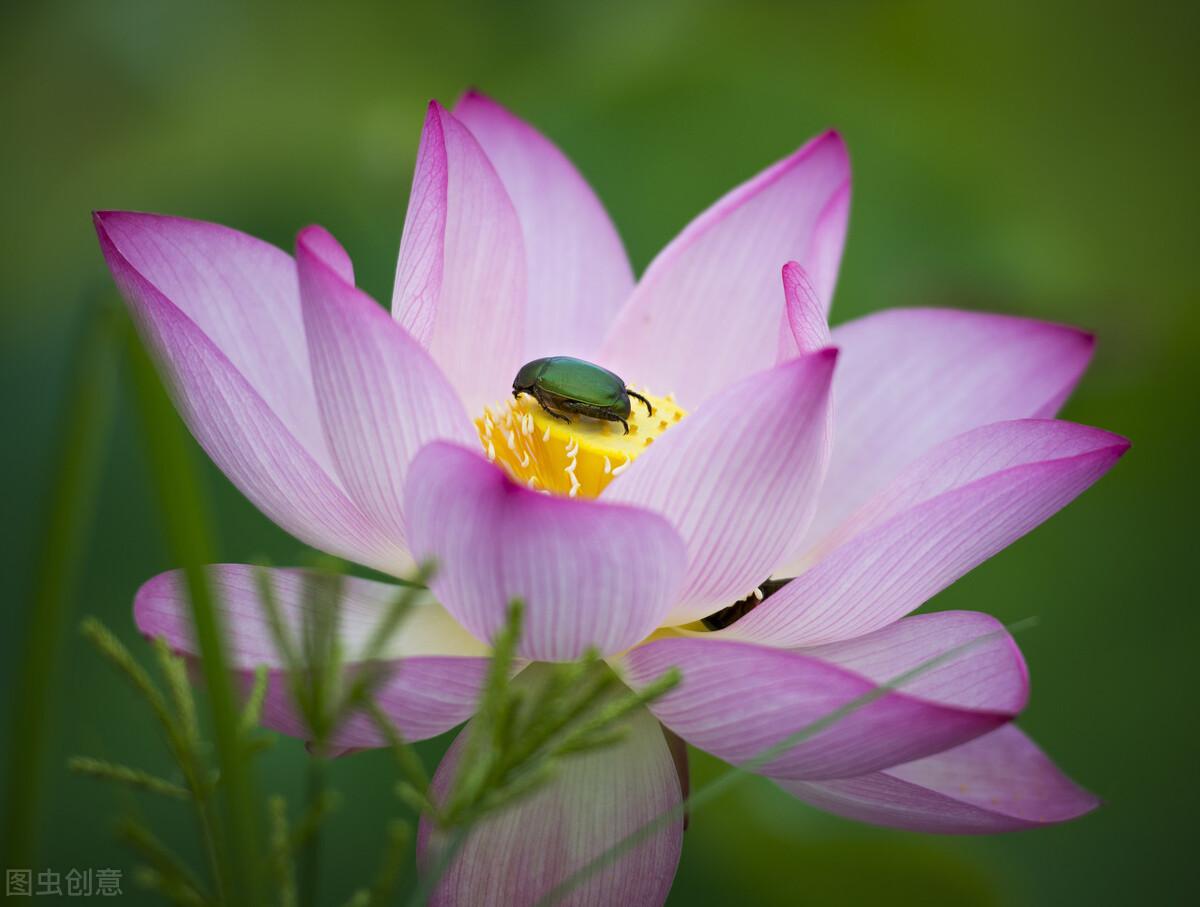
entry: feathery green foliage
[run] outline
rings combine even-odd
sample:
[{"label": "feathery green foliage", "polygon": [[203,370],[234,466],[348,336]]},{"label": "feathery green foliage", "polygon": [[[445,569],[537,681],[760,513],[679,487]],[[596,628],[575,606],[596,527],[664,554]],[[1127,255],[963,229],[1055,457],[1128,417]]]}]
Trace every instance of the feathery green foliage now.
[{"label": "feathery green foliage", "polygon": [[112,781],[132,788],[179,799],[189,799],[193,794],[186,788],[137,768],[88,757],[76,756],[68,760],[68,767],[72,772],[102,780]]},{"label": "feathery green foliage", "polygon": [[148,884],[169,900],[178,904],[207,904],[213,902],[204,894],[200,884],[180,858],[164,844],[144,825],[139,821],[126,817],[118,823],[117,833],[119,838],[144,859],[150,872],[142,874],[141,878],[144,884]]},{"label": "feathery green foliage", "polygon": [[278,898],[279,907],[295,907],[296,901],[295,880],[291,856],[291,838],[287,816],[287,802],[283,796],[273,796],[269,802],[270,836],[270,866]]},{"label": "feathery green foliage", "polygon": [[[208,767],[195,718],[196,710],[190,687],[186,681],[186,668],[182,659],[174,655],[159,641],[156,650],[160,666],[170,685],[178,716],[169,708],[166,698],[150,676],[123,644],[95,618],[87,618],[80,629],[101,655],[125,677],[146,702],[160,724],[169,750],[186,781],[186,790],[196,805],[196,814],[200,835],[208,860],[214,888],[220,897],[227,883],[224,852],[219,839],[214,807],[211,798],[218,774]],[[165,872],[163,866],[153,866],[160,878],[174,890],[178,888],[176,876]],[[141,776],[154,777],[151,773],[136,768],[120,767]],[[108,779],[129,785],[130,779],[117,777],[110,773]],[[82,764],[94,766],[100,764],[97,760],[87,760]],[[86,757],[76,757],[76,764]],[[145,842],[144,834],[136,839]]]},{"label": "feathery green foliage", "polygon": [[494,641],[494,653],[479,710],[470,725],[450,792],[435,817],[443,829],[471,825],[490,812],[499,810],[536,789],[553,775],[557,760],[618,743],[623,737],[622,718],[661,697],[680,683],[679,671],[672,669],[640,691],[630,690],[594,651],[575,663],[537,664],[537,676],[522,684],[513,684],[514,658],[520,634],[521,604],[512,602],[505,627]]},{"label": "feathery green foliage", "polygon": [[[324,765],[338,729],[358,710],[373,716],[395,754],[420,807],[427,807],[428,776],[419,758],[375,703],[374,693],[396,667],[382,658],[433,572],[424,566],[389,605],[349,673],[338,638],[342,583],[340,565],[328,563],[306,575],[303,597],[304,621],[298,641],[289,634],[267,572],[259,572],[260,597],[285,667],[282,678],[311,734],[310,784],[305,808],[294,824],[289,821],[286,800],[275,796],[267,803],[268,829],[264,878],[255,882],[256,890],[272,889],[281,907],[291,907],[317,897],[320,830],[342,798],[324,785]],[[119,836],[147,862],[136,875],[141,883],[174,904],[230,904],[227,842],[216,821],[213,798],[225,781],[218,765],[212,765],[184,659],[174,654],[163,639],[154,640],[153,649],[163,684],[159,684],[122,642],[96,619],[89,618],[80,627],[85,636],[141,697],[161,727],[170,755],[187,783],[180,786],[143,769],[84,757],[71,759],[70,769],[107,782],[194,803],[208,859],[212,894],[141,822],[127,818],[118,827]],[[398,819],[390,826],[375,883],[351,895],[350,904],[386,904],[394,891],[412,835],[410,825]],[[252,758],[264,749],[257,730],[272,673],[261,664],[239,717],[237,746],[243,757]],[[303,885],[296,885],[297,863],[304,874]]]},{"label": "feathery green foliage", "polygon": [[[411,902],[424,904],[478,822],[508,808],[552,779],[562,760],[620,743],[628,714],[657,700],[681,682],[674,668],[641,689],[631,690],[594,651],[572,663],[527,665],[518,657],[523,603],[511,601],[504,628],[496,635],[475,718],[469,723],[448,784],[435,796],[424,764],[374,697],[398,665],[383,656],[432,575],[432,565],[424,565],[412,582],[399,589],[360,652],[346,653],[338,641],[344,580],[338,563],[305,573],[299,638],[292,637],[269,574],[264,568],[257,575],[261,603],[284,669],[282,678],[262,665],[236,723],[238,752],[249,759],[262,750],[257,728],[271,676],[284,684],[310,735],[310,773],[305,807],[293,823],[283,797],[273,797],[267,804],[268,834],[256,890],[271,890],[279,907],[315,904],[320,882],[320,831],[341,800],[325,783],[325,762],[336,749],[338,731],[356,712],[368,715],[394,756],[398,775],[396,792],[401,801],[436,825],[438,838]],[[180,786],[143,769],[79,757],[71,761],[72,770],[112,783],[193,803],[210,865],[208,887],[143,825],[131,819],[120,824],[119,835],[147,862],[138,879],[174,904],[231,904],[227,847],[214,811],[214,794],[225,786],[225,775],[210,762],[185,664],[161,639],[153,644],[165,692],[122,643],[98,622],[89,618],[82,632],[149,706],[186,783]],[[789,748],[995,635],[991,634],[953,648],[880,685],[775,744],[691,796],[685,805],[693,809]],[[353,892],[346,903],[366,907],[390,903],[412,838],[411,825],[398,819],[390,828],[375,883]],[[648,823],[580,869],[547,895],[542,903],[551,904],[648,835],[682,815],[685,803]]]},{"label": "feathery green foliage", "polygon": [[536,664],[536,676],[514,683],[523,607],[519,600],[510,604],[505,626],[493,640],[493,653],[478,711],[470,723],[449,791],[427,810],[444,835],[411,902],[415,906],[425,902],[471,832],[471,828],[487,816],[511,806],[552,779],[561,760],[617,743],[624,738],[623,717],[663,696],[681,682],[679,672],[673,668],[641,691],[630,691],[594,651],[573,663]]},{"label": "feathery green foliage", "polygon": [[[310,636],[303,655],[290,639],[266,574],[260,582],[263,604],[279,631],[278,651],[295,653],[295,667],[286,678],[299,713],[324,735],[312,749],[314,765],[321,765],[339,726],[358,710],[369,715],[394,755],[398,771],[397,794],[403,802],[436,824],[441,836],[410,903],[424,904],[476,825],[487,816],[506,809],[553,778],[561,760],[621,742],[624,736],[623,721],[632,711],[653,702],[680,683],[674,669],[639,690],[630,690],[594,652],[573,663],[525,665],[517,658],[522,612],[521,602],[511,602],[505,628],[497,634],[477,714],[468,727],[449,788],[435,798],[425,766],[373,697],[388,672],[359,672],[348,682],[343,679],[344,657],[336,644],[317,651]],[[120,824],[119,835],[148,863],[138,879],[174,904],[225,905],[223,866],[213,827],[212,796],[222,779],[208,764],[184,663],[159,640],[154,649],[168,690],[165,694],[124,645],[94,619],[84,621],[84,634],[141,696],[162,726],[167,745],[187,782],[184,787],[137,768],[80,757],[71,761],[72,770],[120,785],[195,803],[202,833],[210,854],[213,895],[146,827],[131,819]],[[956,646],[881,684],[781,740],[649,822],[581,868],[544,897],[542,904],[550,905],[650,834],[703,804],[787,750],[918,677],[996,636],[995,632]],[[309,870],[297,886],[296,868],[319,860],[320,829],[341,800],[319,773],[300,818],[291,824],[283,797],[268,801],[267,883],[280,907],[292,907],[315,896],[319,876]],[[391,825],[374,885],[354,891],[347,903],[368,906],[390,903],[412,835],[411,826],[399,819]],[[406,587],[381,619],[389,633],[374,635],[363,653],[372,666],[377,660],[421,589]],[[326,630],[336,630],[341,583],[315,573],[304,613],[316,608],[333,610],[321,623]],[[243,750],[249,754],[269,676],[261,667],[240,723]],[[309,670],[308,657],[317,658],[320,670]],[[1007,628],[1013,633],[1030,624],[1023,622]]]}]

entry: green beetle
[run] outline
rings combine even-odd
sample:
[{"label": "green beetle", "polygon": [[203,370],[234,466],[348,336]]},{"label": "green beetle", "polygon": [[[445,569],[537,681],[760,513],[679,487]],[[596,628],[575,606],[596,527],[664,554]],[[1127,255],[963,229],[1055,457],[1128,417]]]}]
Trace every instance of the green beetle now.
[{"label": "green beetle", "polygon": [[629,428],[627,420],[631,412],[630,396],[644,402],[649,414],[653,416],[653,408],[645,397],[627,388],[624,381],[614,373],[592,363],[574,357],[556,356],[536,359],[522,366],[513,381],[513,396],[518,397],[523,393],[530,395],[554,418],[569,422],[572,414],[601,420],[621,422],[627,435]]}]

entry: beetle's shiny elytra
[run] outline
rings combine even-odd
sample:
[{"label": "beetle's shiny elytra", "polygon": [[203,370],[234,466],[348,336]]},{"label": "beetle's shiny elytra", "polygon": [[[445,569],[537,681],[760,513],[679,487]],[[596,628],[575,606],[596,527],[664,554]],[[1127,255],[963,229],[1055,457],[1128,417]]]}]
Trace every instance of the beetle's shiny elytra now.
[{"label": "beetle's shiny elytra", "polygon": [[627,388],[624,381],[614,373],[587,361],[571,357],[557,356],[536,359],[521,367],[513,382],[513,397],[519,397],[523,392],[534,398],[544,410],[554,418],[570,423],[570,415],[580,415],[601,420],[621,422],[627,435],[629,431],[628,419],[631,412],[631,396],[643,402],[649,414],[653,416],[653,408],[645,397]]}]

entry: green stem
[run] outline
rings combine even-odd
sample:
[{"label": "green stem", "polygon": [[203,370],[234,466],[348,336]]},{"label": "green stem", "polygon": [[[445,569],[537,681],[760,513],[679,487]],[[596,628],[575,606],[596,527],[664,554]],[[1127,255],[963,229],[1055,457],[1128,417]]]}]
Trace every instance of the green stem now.
[{"label": "green stem", "polygon": [[49,495],[50,503],[43,542],[38,557],[26,640],[17,648],[24,653],[18,684],[23,693],[16,697],[9,740],[21,743],[8,748],[7,811],[3,827],[9,866],[35,865],[40,834],[39,821],[45,755],[64,627],[69,615],[85,538],[92,521],[98,482],[112,420],[117,362],[115,354],[116,316],[111,308],[95,306],[77,352],[71,394],[61,428],[60,458]]},{"label": "green stem", "polygon": [[226,903],[225,887],[220,855],[214,831],[214,820],[212,802],[210,797],[206,796],[203,800],[198,801],[196,812],[200,836],[213,880],[213,884],[219,905]]},{"label": "green stem", "polygon": [[302,866],[303,881],[301,887],[301,904],[305,907],[314,907],[318,902],[318,891],[320,880],[321,828],[325,803],[326,760],[322,754],[316,752],[309,761],[307,772],[307,801],[309,815],[322,816],[313,826],[303,845]]},{"label": "green stem", "polygon": [[224,827],[228,834],[228,847],[218,849],[229,868],[227,890],[231,903],[258,903],[254,869],[258,866],[252,804],[257,803],[252,783],[241,756],[240,720],[219,616],[210,592],[205,567],[214,560],[208,520],[182,428],[146,354],[133,333],[129,331],[129,350],[136,395],[170,551],[177,562],[183,565],[204,682],[208,690],[221,783]]}]

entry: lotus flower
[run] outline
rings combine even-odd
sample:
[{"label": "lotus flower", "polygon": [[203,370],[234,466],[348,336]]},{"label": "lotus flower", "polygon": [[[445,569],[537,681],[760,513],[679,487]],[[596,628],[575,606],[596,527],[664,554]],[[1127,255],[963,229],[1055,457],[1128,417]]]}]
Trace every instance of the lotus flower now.
[{"label": "lotus flower", "polygon": [[[760,770],[802,801],[854,819],[906,829],[963,834],[1028,828],[1078,817],[1096,804],[1010,722],[1027,703],[1027,669],[1017,648],[993,617],[969,612],[906,614],[1070,502],[1112,466],[1129,445],[1115,434],[1053,419],[1089,362],[1093,337],[1070,327],[1013,317],[934,309],[890,309],[828,330],[826,317],[847,228],[851,171],[842,138],[829,131],[735,189],[687,226],[635,281],[618,236],[591,189],[555,145],[491,100],[469,92],[451,112],[433,102],[424,125],[389,314],[356,286],[348,253],[320,226],[301,231],[293,256],[227,227],[163,216],[105,211],[94,216],[102,250],[191,432],[224,473],[269,518],[308,545],[398,577],[428,557],[440,565],[430,592],[388,655],[404,663],[380,694],[381,705],[410,740],[441,734],[472,716],[492,640],[513,597],[526,601],[520,656],[527,662],[573,660],[595,646],[635,688],[677,665],[683,683],[634,719],[621,745],[568,760],[554,782],[478,827],[439,884],[438,904],[529,904],[594,855],[681,801],[681,782],[664,729],[729,762],[742,763],[881,682],[968,639],[987,640],[774,757]],[[652,402],[631,412],[627,436],[616,423],[556,417],[510,387],[521,364],[551,354],[577,356],[616,372]],[[683,834],[677,822],[644,840],[570,893],[568,904],[661,904],[671,886]],[[280,665],[248,566],[212,567],[238,670]],[[171,572],[150,580],[135,597],[140,630],[194,652],[182,579]],[[394,591],[388,584],[354,578],[347,585],[343,644],[352,662]],[[302,573],[280,569],[270,578],[285,615],[298,625],[305,610]],[[305,735],[280,682],[271,683],[265,721],[282,732]],[[366,719],[344,726],[339,746],[382,745]],[[458,746],[452,747],[434,782],[445,787]]]}]

